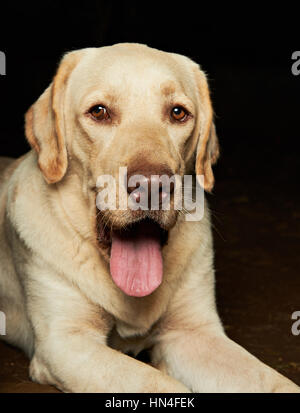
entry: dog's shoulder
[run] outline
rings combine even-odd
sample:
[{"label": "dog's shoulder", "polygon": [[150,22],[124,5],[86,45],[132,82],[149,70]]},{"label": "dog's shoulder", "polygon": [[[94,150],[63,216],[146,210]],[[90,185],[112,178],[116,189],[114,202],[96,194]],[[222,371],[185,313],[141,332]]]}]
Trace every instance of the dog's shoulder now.
[{"label": "dog's shoulder", "polygon": [[2,185],[7,179],[10,175],[14,169],[14,166],[17,160],[17,159],[6,157],[0,157],[0,188]]}]

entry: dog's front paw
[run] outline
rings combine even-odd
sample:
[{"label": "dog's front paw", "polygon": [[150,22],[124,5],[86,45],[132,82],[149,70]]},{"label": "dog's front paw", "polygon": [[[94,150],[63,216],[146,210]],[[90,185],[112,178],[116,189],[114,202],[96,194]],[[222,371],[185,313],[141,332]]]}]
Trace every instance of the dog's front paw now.
[{"label": "dog's front paw", "polygon": [[283,380],[285,381],[281,381],[275,385],[273,387],[271,391],[273,393],[300,393],[300,387],[291,381],[289,380]]},{"label": "dog's front paw", "polygon": [[53,376],[46,365],[40,359],[35,356],[31,359],[29,370],[29,375],[32,381],[44,385],[52,385],[63,391],[64,391],[63,386],[59,383],[57,381]]}]

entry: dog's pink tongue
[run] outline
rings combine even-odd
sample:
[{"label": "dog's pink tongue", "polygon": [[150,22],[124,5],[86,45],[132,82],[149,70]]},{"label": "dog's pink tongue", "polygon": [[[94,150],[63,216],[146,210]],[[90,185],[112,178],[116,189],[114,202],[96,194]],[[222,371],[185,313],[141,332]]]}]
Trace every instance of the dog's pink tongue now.
[{"label": "dog's pink tongue", "polygon": [[110,262],[110,269],[112,278],[118,287],[125,293],[130,296],[141,297],[151,294],[162,282],[163,270],[163,264],[161,250],[159,229],[149,223],[145,222],[137,225],[133,230],[125,231],[122,233],[113,233]]}]

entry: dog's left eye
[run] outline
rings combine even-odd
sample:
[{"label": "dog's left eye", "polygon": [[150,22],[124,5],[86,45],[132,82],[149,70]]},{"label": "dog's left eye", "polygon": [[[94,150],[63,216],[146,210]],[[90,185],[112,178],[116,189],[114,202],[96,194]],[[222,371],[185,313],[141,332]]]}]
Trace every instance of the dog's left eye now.
[{"label": "dog's left eye", "polygon": [[182,122],[186,120],[188,116],[188,112],[182,107],[180,106],[176,106],[172,109],[171,114],[171,116],[174,120]]},{"label": "dog's left eye", "polygon": [[94,119],[99,120],[106,120],[110,117],[109,116],[107,109],[102,105],[94,105],[89,111],[89,112],[93,117]]}]

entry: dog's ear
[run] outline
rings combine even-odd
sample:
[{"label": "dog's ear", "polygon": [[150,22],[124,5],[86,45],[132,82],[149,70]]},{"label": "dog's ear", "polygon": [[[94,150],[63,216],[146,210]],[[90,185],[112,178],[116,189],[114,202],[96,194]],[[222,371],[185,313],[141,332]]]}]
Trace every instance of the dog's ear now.
[{"label": "dog's ear", "polygon": [[201,71],[198,65],[194,65],[193,70],[197,87],[198,111],[197,123],[195,127],[195,138],[197,142],[196,151],[196,161],[195,165],[196,175],[204,175],[204,188],[208,193],[213,189],[214,183],[214,177],[212,169],[212,165],[216,162],[219,156],[219,145],[215,125],[213,121],[213,111],[207,79],[203,71]]},{"label": "dog's ear", "polygon": [[47,183],[55,183],[60,181],[64,176],[66,172],[68,164],[67,150],[65,142],[64,119],[64,98],[67,81],[70,74],[77,63],[79,58],[79,52],[70,52],[63,57],[53,81],[36,102],[30,107],[25,116],[25,131],[27,139],[31,147],[35,149],[38,155],[38,165],[42,172]]}]

